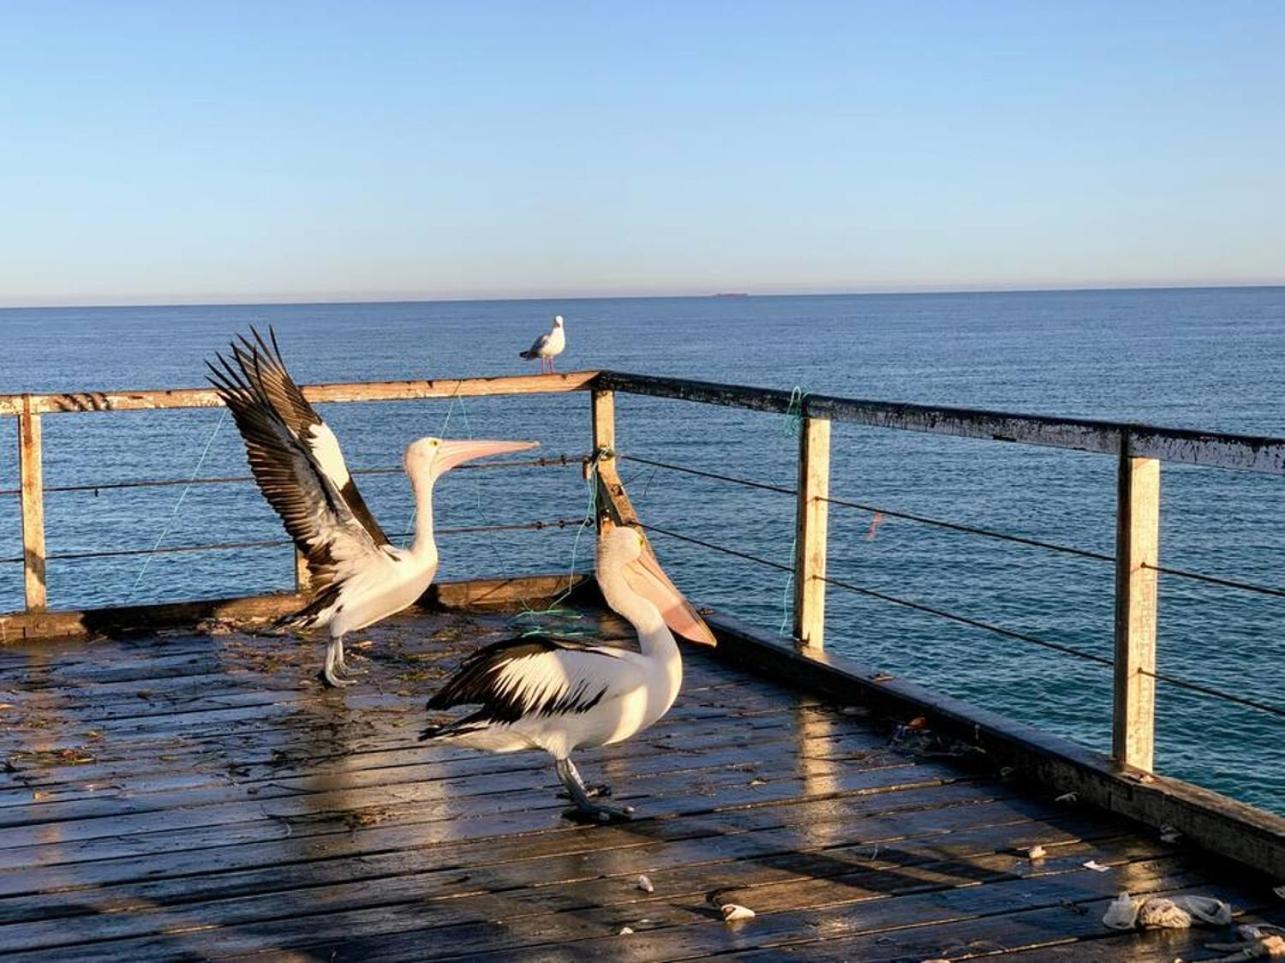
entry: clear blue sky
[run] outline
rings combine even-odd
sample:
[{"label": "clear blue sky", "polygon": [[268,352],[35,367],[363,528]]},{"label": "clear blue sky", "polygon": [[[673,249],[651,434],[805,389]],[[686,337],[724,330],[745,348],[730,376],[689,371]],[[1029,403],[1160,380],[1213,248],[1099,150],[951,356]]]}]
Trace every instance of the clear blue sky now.
[{"label": "clear blue sky", "polygon": [[0,304],[155,302],[943,289],[1285,281],[1285,2],[742,3],[50,2],[0,3]]}]

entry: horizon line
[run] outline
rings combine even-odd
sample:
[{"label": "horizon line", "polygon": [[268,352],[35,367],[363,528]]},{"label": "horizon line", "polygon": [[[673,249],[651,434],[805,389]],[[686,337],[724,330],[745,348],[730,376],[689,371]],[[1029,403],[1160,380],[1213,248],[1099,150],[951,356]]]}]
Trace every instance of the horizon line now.
[{"label": "horizon line", "polygon": [[773,292],[760,292],[724,289],[700,293],[668,294],[593,294],[432,297],[428,296],[345,296],[328,298],[311,296],[237,300],[111,301],[36,302],[0,304],[0,311],[117,308],[244,307],[264,307],[294,305],[379,304],[501,303],[510,302],[768,298],[1020,294],[1127,291],[1264,289],[1285,287],[1285,279],[1266,281],[1207,283],[1139,282],[1123,284],[1094,284],[1057,286],[973,287],[941,287]]}]

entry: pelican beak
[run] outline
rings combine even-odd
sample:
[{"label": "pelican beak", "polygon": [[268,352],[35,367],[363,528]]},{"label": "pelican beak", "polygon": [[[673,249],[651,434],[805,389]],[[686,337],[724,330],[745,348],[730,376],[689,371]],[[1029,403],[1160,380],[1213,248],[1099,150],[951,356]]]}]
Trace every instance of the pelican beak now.
[{"label": "pelican beak", "polygon": [[630,588],[656,605],[670,630],[690,641],[712,646],[717,645],[717,640],[705,622],[663,571],[649,544],[644,542],[640,555],[636,560],[625,567],[624,577]]},{"label": "pelican beak", "polygon": [[528,441],[473,440],[443,441],[433,464],[433,477],[438,477],[466,462],[480,458],[529,450],[538,446],[538,442]]}]

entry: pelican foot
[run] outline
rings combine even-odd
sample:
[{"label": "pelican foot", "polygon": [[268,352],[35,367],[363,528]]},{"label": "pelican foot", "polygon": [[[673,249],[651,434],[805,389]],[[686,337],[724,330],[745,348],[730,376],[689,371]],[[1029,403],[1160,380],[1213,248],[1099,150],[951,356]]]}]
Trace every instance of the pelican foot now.
[{"label": "pelican foot", "polygon": [[[584,792],[586,797],[591,799],[598,798],[610,798],[613,794],[613,790],[611,786],[604,783],[590,786],[584,786]],[[558,792],[558,798],[567,799],[573,798],[569,792],[564,790]]]},{"label": "pelican foot", "polygon": [[349,679],[339,675],[335,668],[328,667],[318,674],[328,688],[337,688],[342,689],[357,684],[357,680]]},{"label": "pelican foot", "polygon": [[595,825],[616,824],[630,821],[633,817],[630,810],[596,805],[577,805],[563,811],[562,817],[571,821],[583,824]]}]

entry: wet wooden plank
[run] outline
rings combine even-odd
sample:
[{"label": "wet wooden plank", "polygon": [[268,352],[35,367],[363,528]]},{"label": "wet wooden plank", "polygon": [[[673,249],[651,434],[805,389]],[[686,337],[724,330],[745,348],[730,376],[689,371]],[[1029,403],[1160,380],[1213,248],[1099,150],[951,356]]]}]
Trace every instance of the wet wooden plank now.
[{"label": "wet wooden plank", "polygon": [[1081,800],[1148,825],[1155,830],[1170,826],[1205,848],[1277,878],[1285,878],[1285,818],[1173,778],[1137,772],[1121,772],[1109,757],[1029,726],[901,679],[891,678],[872,667],[826,652],[796,651],[783,640],[728,616],[710,615],[709,622],[721,637],[717,655],[775,680],[788,680],[813,692],[848,701],[892,718],[925,717],[934,729],[979,748],[999,764],[1007,764],[1031,784],[1059,793],[1075,792]]},{"label": "wet wooden plank", "polygon": [[[610,781],[639,817],[624,827],[577,827],[565,821],[548,760],[541,754],[490,755],[417,743],[424,696],[475,646],[509,628],[506,616],[418,612],[394,619],[371,634],[365,685],[340,694],[314,686],[316,647],[239,635],[104,640],[91,658],[67,658],[39,645],[0,652],[0,692],[15,690],[19,724],[0,732],[0,749],[22,764],[0,780],[0,951],[20,959],[202,959],[245,953],[259,958],[420,959],[440,954],[484,958],[694,957],[760,948],[773,953],[820,936],[858,943],[906,927],[961,925],[1103,899],[1126,873],[1131,889],[1207,883],[1202,864],[1117,818],[1051,802],[967,759],[922,759],[889,744],[889,730],[864,716],[745,674],[702,651],[688,654],[685,690],[669,716],[639,739],[582,756],[586,777]],[[13,753],[60,746],[94,726],[93,761],[39,765]],[[716,919],[711,897],[756,906],[755,940]],[[1114,866],[1111,884],[1079,866],[1089,857]],[[1038,842],[1050,852],[1038,868],[1017,851]],[[640,932],[625,942],[614,934],[629,920]],[[656,884],[652,895],[635,889],[639,872]]]}]

